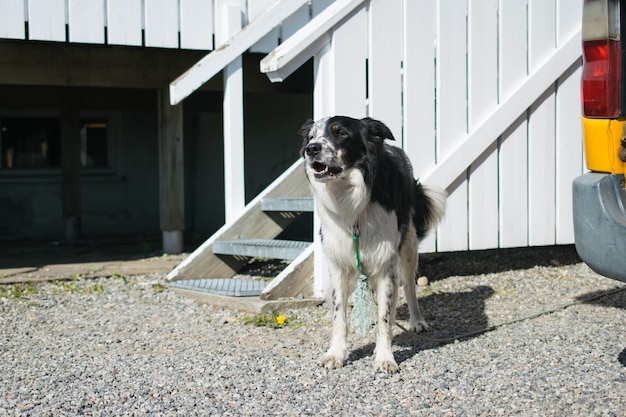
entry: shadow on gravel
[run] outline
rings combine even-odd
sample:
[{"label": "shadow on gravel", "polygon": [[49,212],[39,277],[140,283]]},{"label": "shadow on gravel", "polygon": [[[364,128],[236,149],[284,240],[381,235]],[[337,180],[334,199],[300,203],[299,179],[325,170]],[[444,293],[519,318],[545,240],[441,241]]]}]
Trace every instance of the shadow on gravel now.
[{"label": "shadow on gravel", "polygon": [[[623,285],[620,287],[616,287],[610,290],[598,291],[585,294],[578,297],[576,299],[587,304],[613,308],[626,309],[626,290]],[[619,362],[622,366],[626,367],[626,347],[620,353],[617,358]]]},{"label": "shadow on gravel", "polygon": [[[430,329],[421,333],[403,332],[396,335],[393,342],[395,347],[399,346],[404,348],[395,352],[395,358],[399,364],[426,349],[431,349],[446,343],[453,343],[455,338],[466,340],[479,335],[461,337],[463,335],[480,331],[486,329],[489,325],[488,319],[485,313],[485,303],[495,292],[490,286],[478,286],[471,291],[450,293],[445,291],[419,297],[420,307],[426,320],[430,325]],[[354,350],[349,354],[348,361],[354,361],[373,355],[375,345],[371,343]],[[409,322],[409,312],[406,304],[398,305],[397,318],[400,322]],[[442,343],[424,339],[422,336],[431,339],[453,339]]]},{"label": "shadow on gravel", "polygon": [[620,354],[618,356],[618,360],[622,366],[626,367],[626,348],[624,348]]},{"label": "shadow on gravel", "polygon": [[508,270],[527,269],[536,266],[557,266],[574,264],[582,262],[575,250],[574,245],[534,247],[460,252],[425,254],[420,256],[420,274],[428,277],[431,282],[451,276],[470,276],[508,271]]}]

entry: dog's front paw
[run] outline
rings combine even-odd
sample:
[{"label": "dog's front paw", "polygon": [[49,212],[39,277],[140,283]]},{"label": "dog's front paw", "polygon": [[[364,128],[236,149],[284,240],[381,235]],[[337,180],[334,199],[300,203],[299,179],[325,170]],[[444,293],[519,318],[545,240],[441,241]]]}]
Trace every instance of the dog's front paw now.
[{"label": "dog's front paw", "polygon": [[322,357],[321,361],[321,365],[329,370],[342,368],[344,364],[344,360],[343,357],[329,353],[327,353]]},{"label": "dog's front paw", "polygon": [[390,360],[387,359],[383,360],[376,360],[375,363],[376,370],[384,373],[391,374],[397,373],[399,371],[399,367],[398,365],[394,359]]}]

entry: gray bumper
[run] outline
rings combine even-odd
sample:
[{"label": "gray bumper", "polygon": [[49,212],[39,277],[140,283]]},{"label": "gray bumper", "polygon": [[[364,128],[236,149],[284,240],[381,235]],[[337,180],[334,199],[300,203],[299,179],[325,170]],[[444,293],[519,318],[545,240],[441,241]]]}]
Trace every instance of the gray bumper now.
[{"label": "gray bumper", "polygon": [[582,260],[598,273],[607,277],[626,282],[626,211],[624,207],[626,200],[626,190],[620,187],[620,182],[624,181],[624,175],[616,175],[588,173],[576,178],[573,183],[573,207],[574,229],[576,249]]}]

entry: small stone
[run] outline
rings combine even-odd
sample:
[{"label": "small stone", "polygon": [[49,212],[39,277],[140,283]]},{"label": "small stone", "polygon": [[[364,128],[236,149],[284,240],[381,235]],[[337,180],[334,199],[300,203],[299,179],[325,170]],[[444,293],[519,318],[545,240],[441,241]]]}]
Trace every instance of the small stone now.
[{"label": "small stone", "polygon": [[418,286],[427,286],[429,283],[429,281],[427,277],[426,276],[422,276],[418,278],[417,282]]}]

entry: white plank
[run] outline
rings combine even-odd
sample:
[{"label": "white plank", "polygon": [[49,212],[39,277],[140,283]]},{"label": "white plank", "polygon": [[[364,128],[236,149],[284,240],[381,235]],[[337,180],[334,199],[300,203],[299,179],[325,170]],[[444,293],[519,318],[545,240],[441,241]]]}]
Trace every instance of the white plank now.
[{"label": "white plank", "polygon": [[91,43],[103,44],[105,40],[104,32],[105,22],[105,0],[100,0],[96,1],[92,0],[68,0],[68,17],[69,21],[68,25],[70,42]]},{"label": "white plank", "polygon": [[555,171],[556,167],[555,154],[555,89],[552,85],[537,101],[530,109],[528,125],[529,144],[528,153],[529,157],[528,164],[529,171],[528,175],[529,199],[528,206],[529,214],[529,229],[528,233],[529,245],[551,245],[555,243]]},{"label": "white plank", "polygon": [[[469,15],[468,88],[468,123],[471,130],[485,120],[496,108],[498,100],[498,64],[497,60],[498,14],[498,0],[469,0]],[[469,249],[486,249],[498,246],[498,168],[497,147],[493,145],[470,167],[469,184]]]},{"label": "white plank", "polygon": [[569,244],[574,243],[572,203],[572,182],[575,177],[583,173],[584,161],[583,148],[581,144],[582,130],[580,120],[580,96],[579,89],[582,70],[580,65],[577,65],[565,76],[559,80],[559,88],[557,96],[557,107],[556,130],[557,140],[556,159],[557,163],[556,194],[556,244]]},{"label": "white plank", "polygon": [[[250,49],[251,52],[258,52],[267,53],[269,52],[278,46],[278,40],[280,36],[280,27],[276,27],[252,46]],[[248,21],[252,22],[260,16],[272,5],[277,1],[275,0],[255,0],[248,3]]]},{"label": "white plank", "polygon": [[367,35],[367,14],[364,7],[352,17],[352,18],[336,28],[333,34],[332,45],[333,60],[335,68],[333,76],[334,80],[334,114],[326,114],[326,116],[339,115],[345,115],[356,118],[361,118],[367,116],[365,91],[366,81]]},{"label": "white plank", "polygon": [[[403,73],[403,95],[404,99],[403,116],[403,139],[404,149],[412,162],[415,176],[420,177],[434,167],[436,163],[435,104],[435,19],[436,13],[435,0],[426,0],[419,2],[412,0],[405,0],[404,5],[403,26],[404,30]],[[432,233],[420,243],[420,252],[425,253],[436,251],[436,233]]]},{"label": "white plank", "polygon": [[463,251],[468,249],[468,212],[467,208],[468,190],[468,184],[465,174],[452,183],[448,188],[449,195],[447,201],[447,208],[445,216],[438,228],[437,235],[437,251]]},{"label": "white plank", "polygon": [[[453,153],[467,135],[467,81],[466,46],[467,8],[465,2],[460,3],[456,0],[441,0],[438,4],[437,17],[437,128],[439,145],[438,154],[445,158]],[[439,230],[438,239],[438,250],[446,251],[451,250],[464,250],[468,248],[467,243],[468,221],[466,167],[454,181],[448,201],[446,217]],[[451,183],[441,184],[445,186]]]},{"label": "white plank", "polygon": [[[243,212],[245,205],[245,183],[244,138],[243,77],[242,58],[238,57],[224,68],[224,99],[223,103],[224,125],[225,212],[226,223],[233,221]],[[241,30],[241,17],[242,9],[235,5],[228,5],[220,11],[226,13],[223,19],[225,27],[218,29],[231,35]]]},{"label": "white plank", "polygon": [[178,48],[179,24],[179,15],[178,0],[145,0],[145,46],[150,47]]},{"label": "white plank", "polygon": [[527,75],[527,64],[526,59],[527,47],[526,32],[527,10],[527,0],[501,0],[500,5],[500,31],[499,35],[500,43],[500,103],[512,95]]},{"label": "white plank", "polygon": [[[499,159],[500,187],[499,195],[500,205],[500,247],[527,246],[528,224],[527,157],[528,151],[526,109],[532,103],[527,103],[516,109],[516,114],[510,114],[517,119],[501,136]],[[510,97],[516,97],[519,93],[520,86],[527,76],[527,17],[527,9],[526,0],[507,0],[500,3],[500,99],[502,103]],[[533,92],[532,102],[540,92]]]},{"label": "white plank", "polygon": [[499,216],[500,222],[500,248],[527,246],[528,222],[527,153],[527,125],[526,114],[524,114],[501,136],[499,165],[500,179],[500,212]]},{"label": "white plank", "polygon": [[[540,96],[530,109],[529,115],[528,150],[529,158],[528,162],[529,212],[529,229],[528,233],[529,245],[549,245],[555,243],[555,157],[554,123],[555,113],[555,89],[552,85],[545,93]],[[556,46],[556,17],[555,0],[532,0],[529,5],[529,51],[528,56],[530,73],[537,71],[553,53]]]},{"label": "white plank", "polygon": [[209,0],[180,0],[180,13],[181,19],[180,36],[181,48],[206,50],[213,49],[213,34],[214,30],[213,1]]},{"label": "white plank", "polygon": [[0,2],[0,38],[21,39],[25,39],[25,5],[24,0],[4,0]]},{"label": "white plank", "polygon": [[142,19],[143,11],[141,6],[143,0],[107,0],[107,40],[109,44],[117,45],[142,46]]},{"label": "white plank", "polygon": [[469,249],[474,250],[497,248],[499,243],[499,202],[498,197],[499,193],[498,184],[498,148],[496,142],[485,150],[484,154],[471,165],[469,172],[469,240]]},{"label": "white plank", "polygon": [[[584,169],[584,160],[583,147],[581,142],[582,132],[580,120],[580,93],[581,61],[579,60],[570,70],[559,79],[556,101],[556,159],[557,163],[556,176],[556,243],[561,244],[570,244],[574,242],[573,229],[572,198],[572,182],[575,177],[582,174]],[[580,30],[582,7],[573,7],[572,1],[558,0],[557,5],[558,28],[557,33],[557,44],[561,44],[567,40],[571,33]]]},{"label": "white plank", "polygon": [[28,0],[29,37],[32,40],[59,41],[63,42],[66,41],[65,25],[66,25],[66,0]]},{"label": "white plank", "polygon": [[396,138],[398,146],[402,146],[402,110],[401,81],[402,27],[400,23],[402,19],[402,0],[371,0],[369,7],[369,115],[384,122],[390,129]]}]

